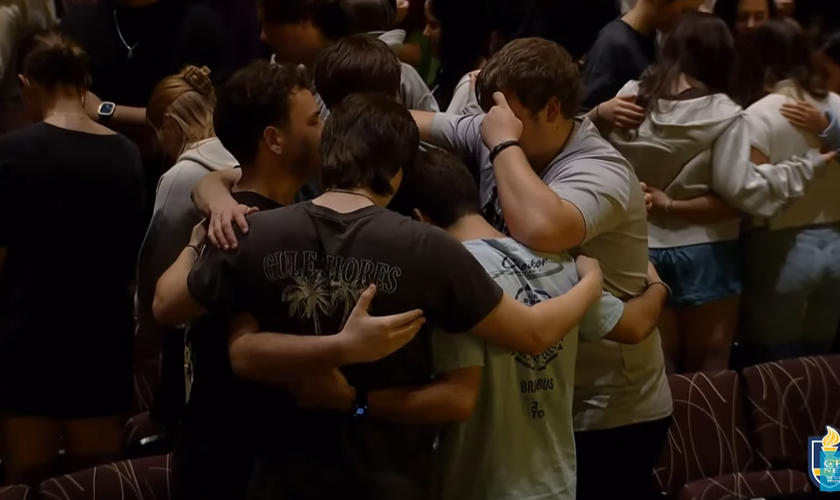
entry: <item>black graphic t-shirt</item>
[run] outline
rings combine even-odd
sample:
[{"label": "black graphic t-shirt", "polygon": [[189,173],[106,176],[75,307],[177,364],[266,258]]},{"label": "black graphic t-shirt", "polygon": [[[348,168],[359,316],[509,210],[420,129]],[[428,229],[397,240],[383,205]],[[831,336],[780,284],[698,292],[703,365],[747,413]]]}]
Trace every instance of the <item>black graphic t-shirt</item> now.
[{"label": "black graphic t-shirt", "polygon": [[[371,206],[344,215],[309,202],[249,216],[250,230],[235,253],[209,252],[187,279],[191,295],[213,311],[228,314],[247,310],[255,316],[262,330],[296,334],[334,334],[340,331],[361,292],[373,282],[378,290],[370,311],[374,316],[391,315],[420,307],[428,321],[418,336],[403,349],[378,362],[341,368],[351,386],[372,390],[429,383],[433,372],[430,332],[436,327],[451,332],[469,331],[499,304],[503,291],[459,242],[439,229],[409,219],[380,207]],[[355,418],[340,412],[302,410],[291,406],[286,392],[280,387],[268,390],[261,396],[271,401],[273,415],[259,436],[264,445],[251,485],[252,497],[294,500],[351,497],[369,500],[431,500],[437,498],[433,444],[438,431],[435,427],[401,425],[368,418]]]},{"label": "black graphic t-shirt", "polygon": [[[260,418],[259,399],[259,386],[239,379],[233,374],[228,353],[228,318],[218,314],[209,314],[192,323],[188,329],[186,359],[190,369],[188,375],[192,380],[189,402],[183,416],[177,439],[173,463],[173,481],[178,498],[200,498],[204,500],[236,500],[245,498],[255,456],[255,419]],[[280,208],[280,204],[255,192],[241,191],[232,194],[238,203],[264,211]],[[225,477],[225,481],[207,481],[208,477]]]}]

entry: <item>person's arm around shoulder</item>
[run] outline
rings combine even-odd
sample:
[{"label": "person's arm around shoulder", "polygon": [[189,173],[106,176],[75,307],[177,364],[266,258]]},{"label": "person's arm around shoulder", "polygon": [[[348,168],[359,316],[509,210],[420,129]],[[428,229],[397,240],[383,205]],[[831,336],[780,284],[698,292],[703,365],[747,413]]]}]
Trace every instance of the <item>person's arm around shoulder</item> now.
[{"label": "person's arm around shoulder", "polygon": [[514,351],[537,355],[559,342],[578,325],[591,305],[600,298],[603,285],[602,271],[596,260],[581,256],[575,260],[581,280],[570,291],[558,296],[529,307],[519,302],[509,294],[504,294],[498,305],[480,322],[470,330],[473,334],[489,342]]},{"label": "person's arm around shoulder", "polygon": [[422,311],[416,310],[390,316],[374,317],[369,315],[368,309],[377,290],[372,284],[360,296],[341,332],[335,335],[297,335],[263,332],[256,321],[250,314],[244,313],[233,316],[230,323],[228,347],[233,370],[240,378],[268,384],[280,384],[322,374],[344,365],[372,362],[388,356],[412,340],[425,322]]},{"label": "person's arm around shoulder", "polygon": [[647,339],[655,330],[659,320],[661,312],[670,294],[670,288],[661,280],[652,263],[648,265],[648,283],[646,289],[640,296],[632,298],[623,305],[623,310],[618,321],[604,338],[613,341],[626,344],[638,344]]},{"label": "person's arm around shoulder", "polygon": [[[452,334],[435,330],[432,338],[434,363],[436,376],[432,382],[421,386],[399,387],[373,390],[366,393],[366,414],[371,418],[407,425],[438,425],[465,422],[471,417],[477,402],[480,389],[484,354],[483,342],[466,334]],[[350,412],[359,399],[359,393],[366,389],[351,387],[339,371],[335,370],[325,374],[301,380],[288,386],[299,405],[308,408]]]},{"label": "person's arm around shoulder", "polygon": [[209,173],[196,184],[192,191],[191,197],[196,208],[200,213],[209,218],[208,231],[208,239],[213,246],[226,250],[237,248],[238,241],[233,227],[235,223],[243,234],[248,234],[249,228],[245,217],[259,210],[254,207],[249,207],[240,204],[233,198],[231,191],[240,179],[242,174],[239,168]]},{"label": "person's arm around shoulder", "polygon": [[670,217],[676,217],[688,222],[699,224],[706,224],[727,221],[740,218],[743,214],[731,206],[719,196],[713,193],[686,200],[674,200],[667,196],[663,191],[643,185],[648,212]]},{"label": "person's arm around shoulder", "polygon": [[420,137],[422,141],[426,142],[445,149],[455,150],[473,157],[477,157],[483,145],[481,139],[481,125],[484,115],[460,115],[445,113],[411,110],[412,117],[414,118],[420,132]]},{"label": "person's arm around shoulder", "polygon": [[819,170],[835,157],[835,153],[822,154],[818,151],[812,150],[804,157],[795,157],[775,165],[768,164],[766,155],[751,147],[749,129],[746,118],[739,116],[717,140],[713,146],[712,157],[712,189],[734,208],[754,216],[769,218],[774,216],[787,206],[790,200],[801,197]]}]

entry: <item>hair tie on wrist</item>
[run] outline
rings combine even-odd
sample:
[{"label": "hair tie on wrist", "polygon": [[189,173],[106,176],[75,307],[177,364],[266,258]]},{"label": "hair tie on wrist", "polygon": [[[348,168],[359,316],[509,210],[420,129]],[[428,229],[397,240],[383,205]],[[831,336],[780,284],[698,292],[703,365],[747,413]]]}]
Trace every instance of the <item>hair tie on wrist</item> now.
[{"label": "hair tie on wrist", "polygon": [[510,147],[519,146],[519,140],[509,140],[501,143],[494,147],[490,153],[489,160],[491,164],[495,161],[496,157],[502,152]]}]

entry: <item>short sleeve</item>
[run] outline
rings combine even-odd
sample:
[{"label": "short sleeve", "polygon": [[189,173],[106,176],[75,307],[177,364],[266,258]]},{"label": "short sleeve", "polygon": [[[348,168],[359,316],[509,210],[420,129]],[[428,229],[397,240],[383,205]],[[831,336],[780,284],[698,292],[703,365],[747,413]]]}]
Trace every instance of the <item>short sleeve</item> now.
[{"label": "short sleeve", "polygon": [[211,246],[207,244],[198,262],[188,275],[187,282],[188,290],[192,298],[210,312],[227,315],[233,314],[247,310],[249,289],[244,285],[237,268],[237,261],[243,251],[241,247],[235,252],[226,252]]},{"label": "short sleeve", "polygon": [[481,138],[481,125],[485,115],[458,115],[443,113],[439,113],[434,116],[431,130],[432,142],[437,146],[467,154],[471,157],[479,159],[479,153],[485,148]]},{"label": "short sleeve", "polygon": [[[584,242],[588,242],[599,235],[611,231],[620,225],[624,218],[630,202],[631,177],[629,165],[595,158],[575,160],[564,166],[549,182],[549,187],[562,199],[574,205],[582,213],[586,226],[586,234]],[[637,184],[633,189],[639,189]]]},{"label": "short sleeve", "polygon": [[463,332],[470,331],[496,308],[502,299],[503,291],[486,272],[483,267],[463,245],[447,233],[437,228],[429,227],[429,234],[422,249],[423,255],[418,255],[419,262],[425,263],[429,270],[429,281],[423,284],[430,309],[426,313],[440,328],[449,332]]},{"label": "short sleeve", "polygon": [[601,340],[615,328],[622,316],[624,311],[624,303],[619,299],[607,292],[603,292],[601,298],[588,309],[580,324],[579,333],[580,340],[586,342],[591,342]]},{"label": "short sleeve", "polygon": [[458,369],[484,366],[485,344],[481,339],[469,334],[454,334],[439,330],[435,330],[432,335],[432,344],[433,366],[435,374],[450,372]]}]

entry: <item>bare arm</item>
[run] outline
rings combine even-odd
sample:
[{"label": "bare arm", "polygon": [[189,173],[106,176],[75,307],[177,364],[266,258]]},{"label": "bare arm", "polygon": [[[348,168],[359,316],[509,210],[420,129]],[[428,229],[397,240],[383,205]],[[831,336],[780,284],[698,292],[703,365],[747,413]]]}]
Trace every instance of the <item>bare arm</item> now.
[{"label": "bare arm", "polygon": [[[416,123],[420,133],[420,139],[422,141],[434,144],[435,143],[432,132],[432,126],[436,113],[423,111],[411,110],[410,112]],[[439,146],[445,146],[440,144],[435,144]]]},{"label": "bare arm", "polygon": [[604,339],[626,344],[637,344],[647,339],[656,328],[660,315],[669,295],[668,288],[660,281],[650,283],[650,284],[643,294],[625,303],[624,311],[618,323]]},{"label": "bare arm", "polygon": [[661,191],[651,188],[646,188],[646,201],[650,207],[649,212],[668,217],[676,217],[686,221],[698,224],[707,224],[737,219],[743,214],[714,193],[686,200],[675,200],[671,199]]},{"label": "bare arm", "polygon": [[416,310],[390,316],[376,317],[368,315],[368,309],[376,290],[373,285],[361,294],[342,331],[335,335],[293,335],[277,333],[261,333],[257,322],[249,314],[241,314],[232,320],[229,341],[229,354],[234,372],[241,378],[271,384],[279,384],[326,372],[345,365],[375,361],[385,357],[403,346],[413,338],[425,322],[422,311]]},{"label": "bare arm", "polygon": [[[391,422],[410,425],[436,425],[466,421],[471,417],[477,398],[481,380],[482,367],[470,367],[455,370],[439,375],[434,381],[422,386],[383,389],[370,391],[367,398],[367,405],[369,417]],[[326,409],[348,413],[352,410],[357,394],[357,389],[350,386],[342,374],[337,369],[329,372],[287,385],[300,407]]]},{"label": "bare arm", "polygon": [[195,186],[192,191],[191,196],[193,202],[197,210],[205,216],[210,216],[212,204],[219,200],[235,202],[231,195],[232,189],[240,179],[242,173],[240,169],[232,169],[208,173]]},{"label": "bare arm", "polygon": [[471,367],[457,370],[439,375],[434,381],[424,386],[412,388],[396,388],[370,391],[368,398],[368,407],[372,417],[392,422],[413,425],[437,425],[451,423],[465,422],[471,417],[477,400],[481,383],[482,367]]},{"label": "bare arm", "polygon": [[162,326],[175,326],[187,323],[205,314],[205,308],[194,300],[189,291],[187,284],[187,278],[199,255],[194,246],[186,246],[174,263],[169,267],[159,279],[156,286],[152,307],[156,322]]},{"label": "bare arm", "polygon": [[517,147],[509,147],[495,158],[494,168],[499,198],[509,232],[514,239],[537,251],[556,253],[574,248],[582,244],[586,236],[586,224],[580,210],[573,204],[563,199],[537,176],[521,149]]},{"label": "bare arm", "polygon": [[509,295],[505,294],[500,302],[485,319],[473,328],[472,333],[489,342],[514,351],[537,355],[559,342],[578,325],[590,306],[600,298],[603,283],[600,268],[582,271],[580,264],[584,259],[591,268],[592,263],[590,259],[578,257],[578,270],[582,277],[578,284],[565,294],[529,307],[519,302]]}]

